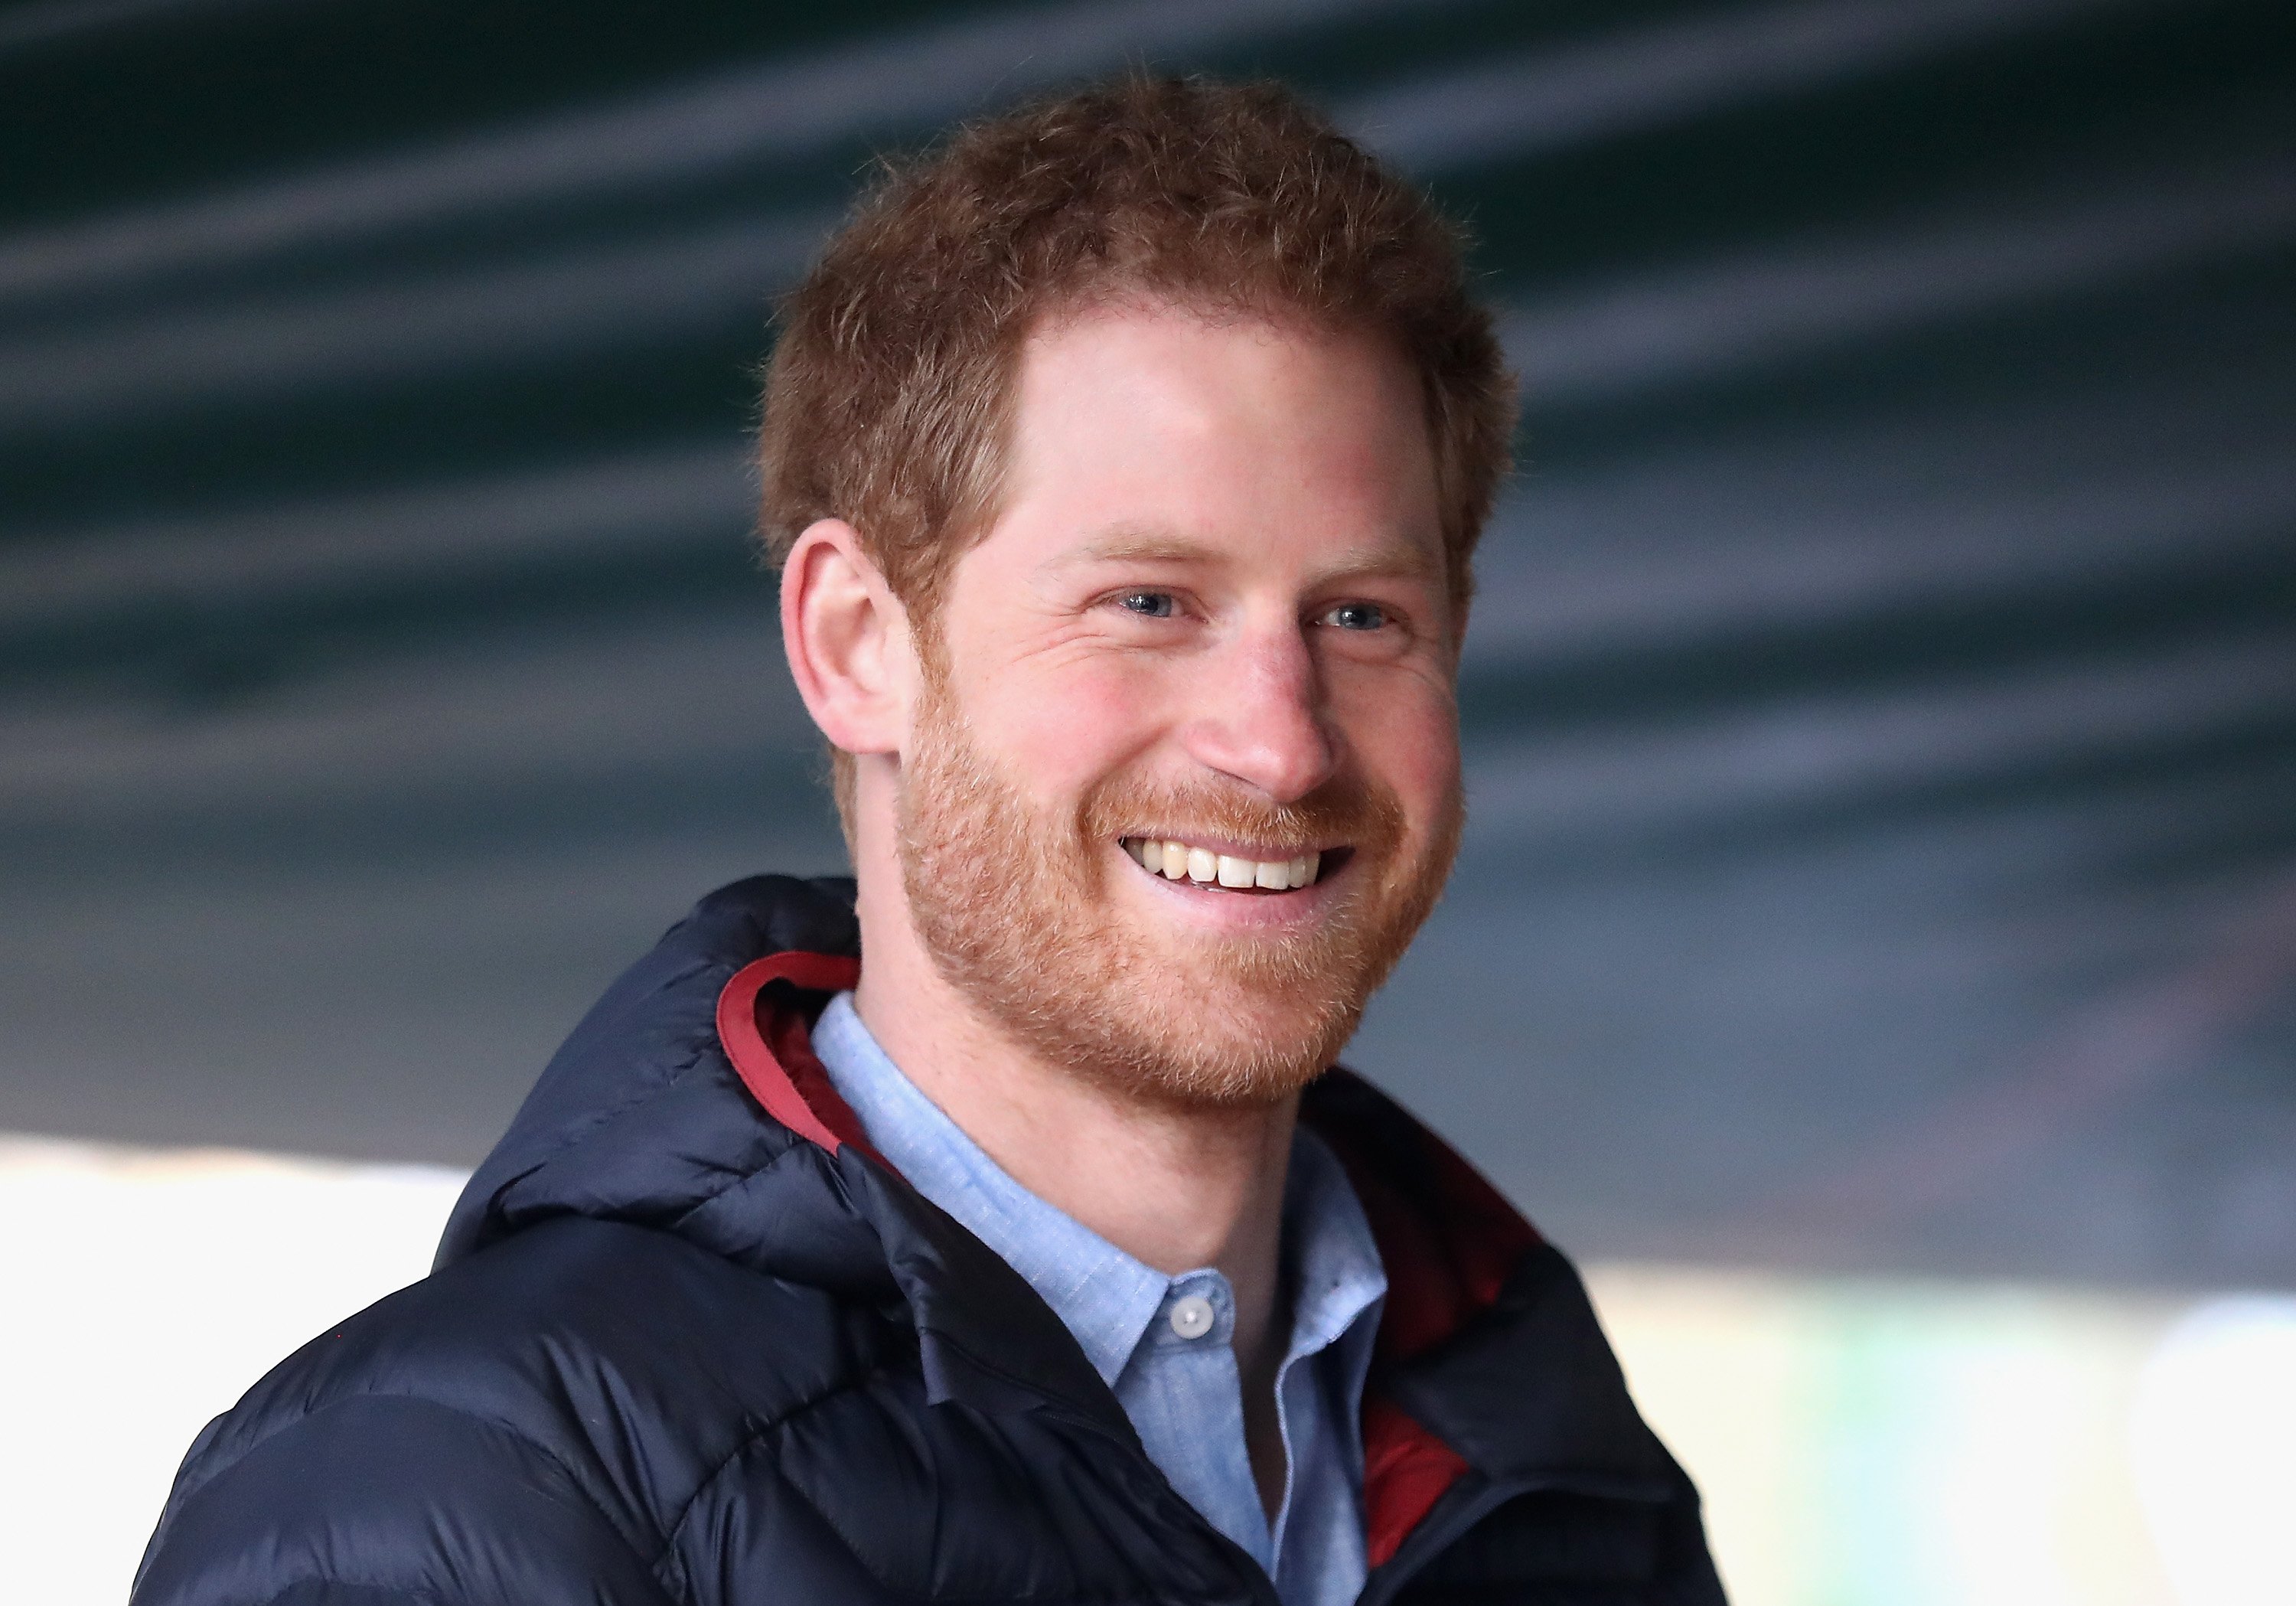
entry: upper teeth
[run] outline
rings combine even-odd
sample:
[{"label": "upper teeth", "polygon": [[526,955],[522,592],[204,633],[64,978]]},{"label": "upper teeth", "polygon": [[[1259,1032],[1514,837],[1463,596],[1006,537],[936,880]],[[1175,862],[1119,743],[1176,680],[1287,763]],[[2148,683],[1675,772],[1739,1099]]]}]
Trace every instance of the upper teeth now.
[{"label": "upper teeth", "polygon": [[1308,886],[1316,879],[1320,866],[1319,851],[1283,861],[1259,861],[1217,853],[1177,841],[1132,836],[1124,840],[1125,850],[1151,872],[1168,878],[1237,888],[1255,887],[1276,891]]}]

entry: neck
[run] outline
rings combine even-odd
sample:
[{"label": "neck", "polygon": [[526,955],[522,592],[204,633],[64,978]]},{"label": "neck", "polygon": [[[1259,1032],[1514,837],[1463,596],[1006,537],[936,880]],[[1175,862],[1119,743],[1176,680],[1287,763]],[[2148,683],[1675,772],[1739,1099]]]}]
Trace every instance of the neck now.
[{"label": "neck", "polygon": [[1170,1276],[1209,1265],[1226,1276],[1235,1298],[1235,1352],[1247,1377],[1263,1369],[1278,1300],[1282,1204],[1297,1100],[1257,1108],[1184,1107],[1132,1097],[1047,1060],[1001,1032],[942,977],[917,941],[898,894],[864,881],[859,902],[865,964],[855,1002],[861,1019],[904,1074],[1022,1187],[1140,1261]]}]

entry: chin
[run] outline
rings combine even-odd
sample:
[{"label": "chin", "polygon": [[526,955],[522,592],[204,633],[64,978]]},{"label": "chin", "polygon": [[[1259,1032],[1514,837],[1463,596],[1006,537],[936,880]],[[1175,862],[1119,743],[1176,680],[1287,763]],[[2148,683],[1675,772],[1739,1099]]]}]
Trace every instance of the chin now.
[{"label": "chin", "polygon": [[1238,1109],[1269,1107],[1290,1099],[1328,1067],[1353,1033],[1363,1006],[1334,995],[1303,1006],[1300,990],[1178,982],[1165,997],[1139,1000],[1116,1017],[1070,1017],[1059,1031],[1066,1061],[1103,1084],[1148,1102],[1187,1108]]}]

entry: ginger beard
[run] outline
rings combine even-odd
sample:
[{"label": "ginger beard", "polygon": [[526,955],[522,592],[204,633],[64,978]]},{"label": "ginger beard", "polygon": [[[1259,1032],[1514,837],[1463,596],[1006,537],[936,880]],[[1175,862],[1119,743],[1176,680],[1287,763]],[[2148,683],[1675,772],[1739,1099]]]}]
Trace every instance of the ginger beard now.
[{"label": "ginger beard", "polygon": [[[1130,1097],[1179,1106],[1258,1106],[1287,1099],[1327,1067],[1356,1028],[1368,998],[1396,964],[1438,900],[1456,854],[1464,812],[1456,782],[1414,850],[1408,846],[1404,811],[1391,792],[1363,780],[1335,780],[1293,806],[1271,806],[1234,783],[1175,788],[1115,775],[1067,810],[1034,803],[976,743],[941,675],[928,672],[911,750],[901,763],[897,839],[910,918],[935,968],[999,1030],[1049,1061]],[[1118,900],[1111,877],[1142,873],[1115,849],[1120,836],[1151,831],[1172,837],[1206,836],[1265,846],[1270,858],[1344,843],[1352,850],[1332,905],[1308,929],[1287,934],[1215,934],[1137,912],[1138,899]]]}]

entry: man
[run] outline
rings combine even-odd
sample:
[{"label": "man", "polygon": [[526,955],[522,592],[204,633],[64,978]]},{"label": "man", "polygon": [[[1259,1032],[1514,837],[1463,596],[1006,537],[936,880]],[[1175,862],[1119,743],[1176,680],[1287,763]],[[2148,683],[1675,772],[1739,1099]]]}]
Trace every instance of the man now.
[{"label": "man", "polygon": [[1637,1418],[1573,1272],[1469,1167],[1332,1058],[1439,894],[1463,818],[1454,698],[1473,542],[1504,465],[1511,391],[1448,231],[1421,198],[1277,89],[1132,80],[976,126],[882,185],[786,305],[763,422],[764,519],[791,673],[832,749],[854,882],[747,881],[713,895],[615,987],[572,1036],[455,1210],[434,1273],[291,1358],[194,1445],[138,1580],[142,1602],[976,1602],[1719,1601],[1691,1486]]}]

